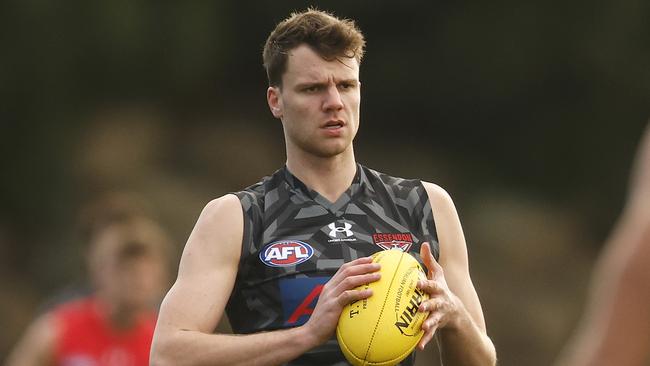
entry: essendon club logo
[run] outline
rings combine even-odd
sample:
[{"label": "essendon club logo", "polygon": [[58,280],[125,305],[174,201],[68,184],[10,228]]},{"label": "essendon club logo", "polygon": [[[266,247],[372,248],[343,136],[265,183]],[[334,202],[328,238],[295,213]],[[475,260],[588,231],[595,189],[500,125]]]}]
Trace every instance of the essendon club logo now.
[{"label": "essendon club logo", "polygon": [[380,247],[385,250],[398,249],[404,252],[408,252],[413,244],[413,239],[411,233],[376,233],[372,234],[373,242]]},{"label": "essendon club logo", "polygon": [[306,261],[313,255],[314,251],[312,247],[308,244],[297,240],[284,240],[270,243],[260,252],[259,256],[261,261],[268,266],[277,267],[293,266]]}]

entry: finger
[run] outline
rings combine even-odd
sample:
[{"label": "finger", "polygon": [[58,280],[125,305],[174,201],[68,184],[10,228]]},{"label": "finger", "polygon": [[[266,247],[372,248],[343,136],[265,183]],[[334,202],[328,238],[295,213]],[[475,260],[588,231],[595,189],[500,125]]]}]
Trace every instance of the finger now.
[{"label": "finger", "polygon": [[436,329],[433,329],[433,330],[425,332],[425,333],[418,344],[418,348],[423,351],[425,347],[430,341],[432,339]]},{"label": "finger", "polygon": [[434,313],[430,313],[428,318],[424,321],[421,327],[422,329],[426,331],[430,331],[433,329],[437,329],[440,324],[441,317],[440,313],[432,312]]},{"label": "finger", "polygon": [[430,299],[426,301],[422,302],[422,304],[420,305],[418,310],[421,312],[428,312],[432,313],[438,311],[439,309],[439,301],[438,301],[434,298],[435,299]]},{"label": "finger", "polygon": [[380,279],[381,275],[379,272],[376,272],[359,275],[346,277],[335,286],[333,292],[334,296],[338,296],[339,294],[365,284],[370,284],[368,283],[374,282]]},{"label": "finger", "polygon": [[354,276],[363,275],[373,273],[377,273],[381,267],[378,263],[370,263],[366,264],[359,264],[354,266],[342,267],[337,271],[330,281],[335,281],[333,282],[338,283],[349,277]]},{"label": "finger", "polygon": [[428,242],[424,242],[421,246],[420,251],[420,256],[428,270],[428,276],[431,280],[442,273],[442,268],[437,262],[433,256],[431,250],[430,244]]},{"label": "finger", "polygon": [[435,260],[432,255],[429,242],[425,242],[421,245],[420,252],[420,256],[424,264],[428,271],[428,278],[432,279],[434,274],[436,269],[434,264]]},{"label": "finger", "polygon": [[441,285],[434,280],[419,280],[417,284],[417,287],[425,292],[431,297],[437,294],[442,293],[443,293],[444,290]]},{"label": "finger", "polygon": [[382,267],[379,263],[364,263],[362,264],[358,264],[351,266],[341,267],[337,272],[342,275],[349,276],[362,274],[376,272]]},{"label": "finger", "polygon": [[374,272],[378,271],[380,269],[380,265],[377,263],[372,263],[372,258],[368,257],[364,257],[344,264],[341,266],[330,280],[329,282],[330,286],[337,286],[341,281],[350,276]]},{"label": "finger", "polygon": [[365,256],[367,257],[361,257],[353,260],[349,262],[344,263],[341,267],[341,268],[349,266],[354,266],[360,264],[367,263],[371,263],[373,260],[373,258],[369,256]]},{"label": "finger", "polygon": [[373,293],[371,289],[362,289],[360,290],[349,290],[342,292],[338,297],[337,295],[336,300],[341,307],[343,307],[355,301],[361,300],[370,297]]},{"label": "finger", "polygon": [[338,269],[343,269],[349,267],[353,267],[361,264],[365,264],[372,263],[373,259],[372,257],[368,256],[367,257],[363,257],[355,259],[351,261],[345,263]]}]

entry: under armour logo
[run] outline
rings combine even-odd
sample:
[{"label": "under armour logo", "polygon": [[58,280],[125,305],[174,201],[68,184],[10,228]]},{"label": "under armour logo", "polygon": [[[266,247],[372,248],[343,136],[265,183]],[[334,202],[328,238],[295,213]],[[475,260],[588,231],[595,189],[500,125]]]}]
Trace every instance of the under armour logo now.
[{"label": "under armour logo", "polygon": [[345,237],[349,237],[353,235],[353,232],[349,229],[353,228],[351,224],[346,222],[343,223],[344,227],[337,227],[335,222],[332,223],[327,226],[329,227],[331,231],[330,230],[329,236],[335,238],[337,237],[337,233],[345,233]]}]

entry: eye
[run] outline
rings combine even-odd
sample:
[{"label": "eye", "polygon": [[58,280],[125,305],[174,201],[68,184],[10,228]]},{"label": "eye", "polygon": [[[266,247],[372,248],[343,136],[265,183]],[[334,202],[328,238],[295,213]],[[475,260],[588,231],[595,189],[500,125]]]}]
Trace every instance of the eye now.
[{"label": "eye", "polygon": [[304,88],[303,87],[303,91],[309,93],[315,93],[319,91],[321,89],[319,85],[310,85],[312,86],[308,86]]},{"label": "eye", "polygon": [[344,82],[339,84],[339,89],[342,90],[349,90],[353,89],[356,85],[355,83],[351,82]]}]

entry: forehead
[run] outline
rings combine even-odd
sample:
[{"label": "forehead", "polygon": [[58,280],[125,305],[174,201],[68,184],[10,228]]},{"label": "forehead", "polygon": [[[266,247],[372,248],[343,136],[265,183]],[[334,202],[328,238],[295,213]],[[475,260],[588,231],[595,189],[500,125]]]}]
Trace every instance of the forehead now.
[{"label": "forehead", "polygon": [[283,77],[283,83],[288,83],[290,84],[303,82],[329,80],[329,79],[340,80],[358,79],[359,75],[359,65],[356,59],[344,57],[328,61],[324,59],[310,47],[306,45],[301,45],[288,52],[287,67],[286,71]]}]

